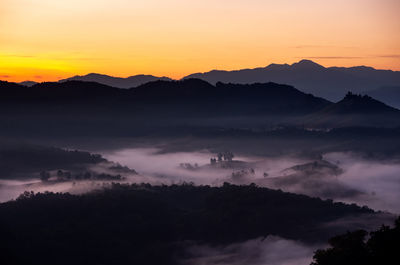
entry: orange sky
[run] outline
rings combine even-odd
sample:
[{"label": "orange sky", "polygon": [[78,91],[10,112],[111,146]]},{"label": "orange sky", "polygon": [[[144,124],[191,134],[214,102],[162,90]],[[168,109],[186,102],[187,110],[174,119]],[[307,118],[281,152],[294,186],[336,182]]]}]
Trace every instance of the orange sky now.
[{"label": "orange sky", "polygon": [[94,72],[123,77],[138,74],[166,75],[175,79],[194,72],[202,72],[214,69],[235,69],[265,66],[271,63],[292,63],[303,58],[311,59],[325,66],[343,66],[366,65],[382,69],[400,70],[400,0],[338,0],[332,1],[308,0],[119,0],[0,0],[0,79],[12,81],[34,80],[39,81],[56,80],[74,75]]}]

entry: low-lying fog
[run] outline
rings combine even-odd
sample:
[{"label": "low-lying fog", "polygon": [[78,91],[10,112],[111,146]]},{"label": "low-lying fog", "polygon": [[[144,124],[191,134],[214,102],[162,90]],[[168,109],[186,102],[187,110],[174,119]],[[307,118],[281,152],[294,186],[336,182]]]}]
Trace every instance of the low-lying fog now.
[{"label": "low-lying fog", "polygon": [[400,163],[388,161],[373,161],[352,153],[332,153],[326,154],[318,161],[288,157],[272,158],[235,156],[232,162],[224,161],[210,165],[210,158],[216,158],[216,154],[212,154],[206,151],[186,153],[160,153],[158,149],[148,148],[139,149],[124,149],[112,152],[104,152],[103,156],[108,159],[120,163],[136,170],[143,176],[166,183],[192,182],[199,184],[219,185],[226,181],[238,184],[244,184],[255,183],[259,185],[314,196],[367,206],[376,210],[387,211],[398,214],[400,213]]},{"label": "low-lying fog", "polygon": [[196,244],[190,245],[186,248],[187,254],[190,258],[182,261],[182,265],[235,265],[244,264],[261,265],[265,264],[272,265],[307,265],[311,263],[314,250],[324,246],[312,246],[306,245],[300,242],[289,240],[274,236],[269,236],[266,238],[260,238],[226,246],[214,247]]},{"label": "low-lying fog", "polygon": [[[329,153],[316,160],[288,157],[270,158],[264,157],[234,156],[231,162],[229,156],[225,161],[222,155],[220,160],[217,155],[207,151],[164,153],[155,148],[134,148],[114,151],[105,151],[101,153],[104,158],[135,170],[138,174],[125,174],[120,182],[133,183],[170,184],[174,183],[191,182],[196,184],[219,185],[228,182],[239,184],[255,183],[258,185],[318,197],[362,205],[366,205],[371,208],[400,215],[400,163],[393,161],[373,161],[352,153]],[[190,265],[215,264],[270,264],[301,265],[310,263],[313,251],[320,246],[307,246],[300,242],[292,241],[277,237],[270,236],[265,239],[256,239],[241,243],[225,246],[215,247],[188,243],[187,250],[187,259],[181,262]],[[24,181],[10,180],[0,180],[0,201],[3,202],[15,198],[25,190],[39,192],[49,191],[58,192],[68,192],[77,194],[101,188],[113,181],[90,180],[42,182],[38,179],[29,179]],[[90,170],[102,172],[101,166],[95,166]],[[381,220],[374,220],[374,225],[378,225]],[[353,222],[353,220],[343,220],[343,222]]]},{"label": "low-lying fog", "polygon": [[[136,170],[139,174],[132,174],[126,173],[120,182],[135,183],[147,182],[153,184],[167,184],[187,182],[192,182],[199,185],[220,185],[226,182],[237,184],[245,184],[254,183],[261,186],[328,199],[361,205],[365,205],[376,210],[386,211],[396,214],[400,214],[400,164],[395,161],[373,161],[352,153],[329,153],[324,155],[318,160],[313,160],[289,157],[270,158],[264,157],[255,157],[235,155],[231,161],[218,160],[217,154],[211,153],[207,151],[164,153],[155,148],[132,148],[113,151],[102,151],[102,156],[109,160]],[[25,190],[39,192],[47,191],[80,193],[102,187],[103,183],[112,182],[103,180],[50,182],[46,183],[36,179],[23,180],[25,181],[9,180],[0,180],[0,201],[3,202],[15,198]],[[100,166],[92,166],[91,170],[100,172],[104,169]],[[210,158],[215,158],[215,162],[211,163]]]}]

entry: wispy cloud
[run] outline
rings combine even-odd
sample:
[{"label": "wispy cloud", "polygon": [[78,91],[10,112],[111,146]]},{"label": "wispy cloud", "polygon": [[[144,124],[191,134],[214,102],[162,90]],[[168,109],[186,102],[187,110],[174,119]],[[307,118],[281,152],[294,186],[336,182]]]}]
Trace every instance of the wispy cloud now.
[{"label": "wispy cloud", "polygon": [[0,56],[1,57],[10,57],[25,58],[33,58],[37,56],[32,55],[28,55],[12,54],[3,54],[1,55]]},{"label": "wispy cloud", "polygon": [[303,57],[298,57],[296,58],[300,58],[317,59],[360,59],[365,58],[367,57],[357,56],[305,56]]},{"label": "wispy cloud", "polygon": [[291,48],[300,49],[316,48],[322,48],[329,47],[331,46],[319,45],[298,45],[296,46],[291,46]]},{"label": "wispy cloud", "polygon": [[297,45],[295,46],[290,46],[290,48],[301,49],[312,49],[329,48],[339,48],[350,49],[354,49],[358,47],[352,46],[346,46],[328,45]]},{"label": "wispy cloud", "polygon": [[391,54],[387,55],[379,55],[375,57],[386,58],[399,58],[400,60],[400,54]]}]

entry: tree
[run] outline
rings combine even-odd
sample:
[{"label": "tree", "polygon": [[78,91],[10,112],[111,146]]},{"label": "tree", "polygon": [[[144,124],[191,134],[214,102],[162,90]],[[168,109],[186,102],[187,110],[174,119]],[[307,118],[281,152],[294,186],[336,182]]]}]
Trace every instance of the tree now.
[{"label": "tree", "polygon": [[50,173],[46,171],[42,171],[41,173],[40,171],[40,177],[41,181],[46,182],[50,179]]},{"label": "tree", "polygon": [[370,233],[370,237],[367,242],[365,240],[367,233],[366,231],[360,230],[335,237],[329,240],[330,248],[316,251],[314,257],[314,261],[311,265],[364,265],[395,264],[400,264],[400,218],[398,218],[395,223],[395,227],[391,228],[383,225],[379,230]]}]

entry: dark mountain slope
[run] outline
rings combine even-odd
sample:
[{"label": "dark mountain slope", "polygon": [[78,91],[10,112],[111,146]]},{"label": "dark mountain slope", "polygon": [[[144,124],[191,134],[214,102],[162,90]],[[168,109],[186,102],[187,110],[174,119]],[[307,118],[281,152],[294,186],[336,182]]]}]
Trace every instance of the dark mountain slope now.
[{"label": "dark mountain slope", "polygon": [[106,85],[121,88],[130,88],[138,86],[144,84],[148,82],[156,81],[157,80],[170,81],[171,79],[167,77],[158,77],[150,75],[139,75],[131,76],[126,78],[116,77],[93,73],[82,76],[76,76],[61,80],[58,82],[74,81],[78,81],[95,82]]},{"label": "dark mountain slope", "polygon": [[218,110],[220,114],[226,113],[226,115],[239,114],[239,115],[248,114],[258,115],[284,113],[294,113],[298,114],[305,113],[309,113],[327,106],[331,104],[329,101],[306,94],[305,94],[290,86],[272,83],[260,84],[244,85],[217,83],[215,87],[206,82],[198,79],[187,79],[182,81],[164,82],[166,81],[151,82],[136,88],[130,90],[136,99],[146,100],[150,99],[155,101],[170,102],[179,102],[183,104],[192,104],[199,103],[204,104],[202,108]]},{"label": "dark mountain slope", "polygon": [[[158,127],[205,127],[245,128],[272,127],[278,125],[305,125],[309,127],[323,127],[364,126],[395,127],[399,125],[398,111],[368,97],[361,97],[349,94],[345,99],[335,104],[320,98],[302,92],[290,86],[271,83],[246,85],[218,83],[214,86],[200,79],[187,79],[180,81],[155,81],[130,89],[120,89],[92,82],[71,81],[60,83],[42,83],[29,87],[6,82],[0,83],[0,119],[6,125],[3,132],[27,132],[40,131],[40,133],[56,132],[69,133],[121,133],[128,134],[144,130],[148,133]],[[306,67],[318,67],[313,64]]]},{"label": "dark mountain slope", "polygon": [[35,84],[31,87],[5,82],[0,83],[0,100],[6,103],[9,101],[24,102],[22,103],[28,102],[32,104],[38,103],[42,100],[67,101],[72,99],[81,100],[90,100],[102,97],[111,97],[118,93],[119,89],[93,82],[68,81],[63,83],[49,82]]},{"label": "dark mountain slope", "polygon": [[273,82],[292,85],[304,92],[335,101],[339,100],[348,91],[359,93],[374,89],[383,86],[398,86],[400,83],[400,72],[385,70],[377,70],[373,68],[364,66],[347,68],[341,67],[332,67],[326,68],[309,60],[303,60],[292,65],[284,64],[272,64],[264,68],[246,69],[234,71],[212,71],[204,73],[198,73],[187,76],[186,78],[199,78],[214,84],[218,82],[245,84],[259,82],[264,83],[269,82]]},{"label": "dark mountain slope", "polygon": [[71,132],[78,133],[120,132],[129,133],[140,130],[148,126],[152,127],[179,126],[203,126],[253,127],[261,124],[271,126],[278,123],[288,123],[295,118],[312,113],[333,103],[301,92],[290,86],[271,83],[263,84],[243,85],[225,84],[219,83],[215,86],[198,79],[189,79],[180,81],[157,81],[148,83],[132,89],[120,89],[92,82],[71,81],[60,83],[41,83],[30,88],[5,82],[1,87],[0,102],[1,120],[7,125],[5,131],[33,132],[38,130],[42,133],[61,131],[63,133]]},{"label": "dark mountain slope", "polygon": [[37,84],[30,88],[11,83],[5,83],[1,87],[0,99],[4,104],[11,100],[13,104],[27,103],[31,105],[40,104],[46,101],[50,104],[58,102],[66,102],[70,104],[80,104],[75,106],[83,108],[98,104],[113,106],[118,109],[118,107],[140,106],[146,108],[151,108],[153,112],[158,111],[162,112],[169,109],[190,112],[195,110],[197,114],[207,114],[212,110],[216,116],[225,115],[242,115],[246,114],[261,115],[283,113],[292,113],[301,114],[313,112],[331,104],[329,101],[305,94],[289,86],[270,83],[264,84],[242,85],[225,84],[219,83],[215,86],[198,79],[190,79],[181,81],[160,81],[150,82],[136,88],[128,89],[120,89],[92,82],[71,81],[60,83],[43,83]]}]

